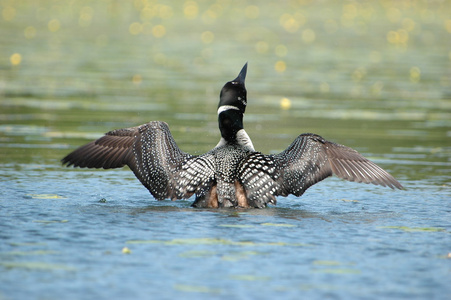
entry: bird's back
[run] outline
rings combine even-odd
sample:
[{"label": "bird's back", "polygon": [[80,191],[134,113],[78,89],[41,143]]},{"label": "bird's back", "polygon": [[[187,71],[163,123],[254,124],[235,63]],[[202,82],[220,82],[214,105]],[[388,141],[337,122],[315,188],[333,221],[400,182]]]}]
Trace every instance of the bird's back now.
[{"label": "bird's back", "polygon": [[197,207],[248,207],[247,201],[238,175],[240,163],[253,152],[247,148],[234,144],[227,144],[215,148],[205,154],[198,157],[197,160],[203,160],[208,159],[213,167],[214,179],[209,193],[196,197],[196,201],[193,205]]}]

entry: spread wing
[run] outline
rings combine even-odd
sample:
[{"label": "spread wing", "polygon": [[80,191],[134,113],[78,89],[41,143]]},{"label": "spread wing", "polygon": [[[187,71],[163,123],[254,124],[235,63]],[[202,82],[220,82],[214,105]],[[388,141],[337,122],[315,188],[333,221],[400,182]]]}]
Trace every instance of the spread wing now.
[{"label": "spread wing", "polygon": [[299,197],[312,185],[334,174],[339,177],[350,181],[368,183],[394,188],[403,189],[402,185],[390,174],[374,163],[370,161],[354,150],[348,147],[324,140],[321,136],[310,134],[302,134],[296,138],[292,144],[284,151],[276,155],[264,155],[258,152],[251,154],[240,165],[239,177],[247,193],[248,200],[251,205],[258,207],[263,207],[268,203],[276,203],[275,196],[292,194]]},{"label": "spread wing", "polygon": [[[174,199],[189,198],[194,193],[201,193],[212,179],[212,170],[202,169],[203,163],[198,161],[202,156],[193,156],[180,150],[176,144],[165,122],[154,121],[136,127],[114,130],[107,133],[102,137],[77,149],[62,159],[62,163],[68,166],[94,168],[118,168],[128,165],[135,175],[157,200],[169,198]],[[206,176],[195,176],[200,172]],[[180,185],[182,175],[184,186]]]}]

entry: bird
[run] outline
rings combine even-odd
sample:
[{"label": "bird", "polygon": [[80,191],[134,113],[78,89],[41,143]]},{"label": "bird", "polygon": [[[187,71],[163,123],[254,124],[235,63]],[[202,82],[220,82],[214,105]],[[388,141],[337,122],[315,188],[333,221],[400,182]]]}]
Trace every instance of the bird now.
[{"label": "bird", "polygon": [[195,198],[192,207],[199,208],[264,208],[269,205],[276,205],[278,196],[294,195],[299,198],[310,187],[328,177],[335,175],[345,180],[389,187],[393,189],[404,189],[402,185],[389,173],[353,149],[327,140],[317,134],[309,133],[300,134],[283,152],[267,155],[257,151],[242,124],[247,104],[247,91],[245,85],[248,64],[246,63],[236,78],[226,83],[221,90],[217,112],[219,129],[221,134],[219,142],[212,150],[200,155],[192,155],[181,150],[177,145],[169,129],[168,124],[162,121],[153,121],[134,127],[118,129],[110,131],[100,138],[82,146],[70,153],[61,160],[63,165],[84,168],[97,168],[110,169],[128,166],[139,180],[157,200],[169,199],[173,200]]}]

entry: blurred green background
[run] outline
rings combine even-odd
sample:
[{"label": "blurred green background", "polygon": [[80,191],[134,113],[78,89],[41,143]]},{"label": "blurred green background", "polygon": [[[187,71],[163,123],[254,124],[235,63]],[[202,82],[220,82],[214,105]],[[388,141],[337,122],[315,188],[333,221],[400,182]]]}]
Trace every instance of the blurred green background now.
[{"label": "blurred green background", "polygon": [[191,153],[200,153],[210,150],[218,141],[216,109],[220,89],[225,82],[235,78],[244,63],[249,62],[247,79],[248,103],[245,125],[258,150],[266,153],[282,151],[299,133],[314,132],[334,141],[353,147],[374,159],[387,164],[394,173],[414,179],[430,174],[449,175],[451,147],[451,1],[198,1],[15,1],[1,0],[0,24],[0,164],[38,163],[59,168],[59,159],[70,150],[112,129],[134,126],[153,120],[167,121],[180,148]]}]

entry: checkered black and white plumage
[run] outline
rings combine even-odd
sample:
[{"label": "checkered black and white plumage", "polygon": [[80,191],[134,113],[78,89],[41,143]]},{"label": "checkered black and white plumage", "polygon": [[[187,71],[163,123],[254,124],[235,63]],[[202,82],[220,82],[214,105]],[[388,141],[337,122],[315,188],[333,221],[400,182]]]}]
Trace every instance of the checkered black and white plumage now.
[{"label": "checkered black and white plumage", "polygon": [[240,164],[238,173],[248,199],[249,205],[255,207],[265,207],[268,203],[276,204],[276,196],[286,196],[290,194],[300,196],[312,185],[330,176],[334,175],[349,181],[374,184],[394,188],[403,189],[402,185],[387,172],[377,165],[364,157],[356,151],[348,147],[327,141],[315,134],[302,134],[284,151],[276,155],[265,155],[258,152],[252,153]]},{"label": "checkered black and white plumage", "polygon": [[154,121],[136,127],[114,130],[107,133],[102,137],[77,149],[62,159],[62,163],[69,166],[93,168],[118,168],[128,165],[140,181],[156,199],[187,199],[195,195],[194,207],[251,207],[262,208],[270,204],[276,204],[276,197],[290,195],[301,196],[310,186],[334,174],[339,177],[351,181],[368,183],[402,189],[402,185],[387,172],[349,147],[330,142],[315,134],[300,134],[287,149],[277,155],[266,155],[256,151],[249,137],[243,127],[243,117],[247,103],[244,81],[247,69],[247,63],[236,79],[227,83],[222,90],[218,110],[218,122],[222,137],[216,147],[204,154],[196,156],[181,151],[174,140],[167,124],[160,121]]},{"label": "checkered black and white plumage", "polygon": [[[64,158],[63,163],[69,166],[95,168],[117,168],[128,165],[137,177],[156,199],[186,199],[196,194],[195,207],[235,207],[239,206],[264,207],[268,204],[276,204],[276,197],[290,195],[300,196],[312,185],[334,174],[339,177],[351,181],[368,183],[402,189],[401,184],[388,173],[353,149],[327,141],[318,135],[310,134],[302,134],[284,151],[276,155],[267,155],[232,144],[221,145],[202,155],[194,156],[181,151],[176,144],[165,122],[154,121],[137,127],[115,130],[98,139],[79,148]],[[246,203],[239,203],[236,184],[242,187],[246,199]],[[218,199],[211,200],[213,188]]]}]

